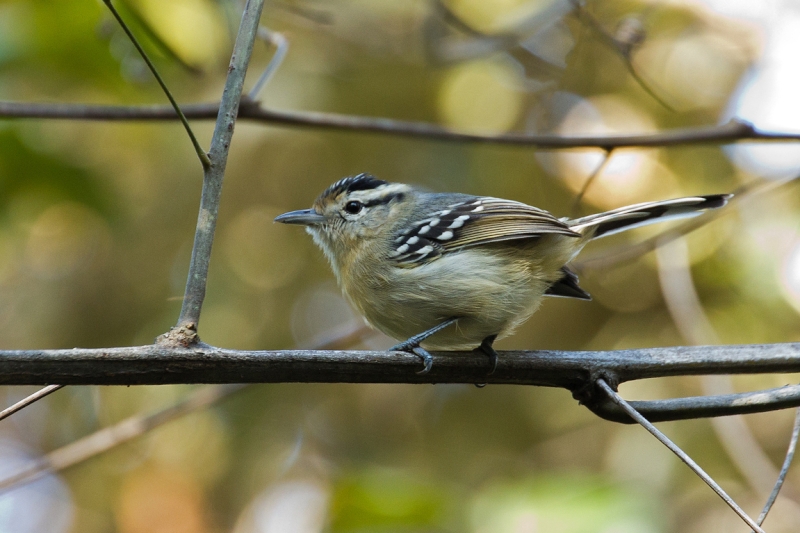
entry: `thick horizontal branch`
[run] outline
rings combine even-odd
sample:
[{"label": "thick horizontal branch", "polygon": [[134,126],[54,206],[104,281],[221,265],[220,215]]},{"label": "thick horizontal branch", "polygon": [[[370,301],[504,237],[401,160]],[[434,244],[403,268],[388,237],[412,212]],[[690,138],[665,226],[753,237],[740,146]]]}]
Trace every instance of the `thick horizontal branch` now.
[{"label": "thick horizontal branch", "polygon": [[157,345],[100,349],[85,349],[0,351],[0,385],[38,385],[55,383],[69,385],[138,385],[198,383],[293,382],[355,383],[477,383],[516,384],[561,387],[573,390],[582,387],[601,374],[618,383],[637,379],[684,375],[775,373],[800,372],[800,342],[781,344],[671,347],[608,351],[501,351],[496,372],[488,376],[489,362],[485,355],[475,352],[435,352],[432,372],[422,375],[415,373],[422,368],[419,357],[402,352],[301,350],[263,351],[243,351],[222,349],[204,345],[192,348],[175,348]]},{"label": "thick horizontal branch", "polygon": [[[279,125],[378,133],[455,142],[525,145],[545,149],[591,148],[654,147],[694,144],[722,144],[744,141],[800,141],[800,134],[759,131],[746,121],[733,120],[723,125],[678,129],[650,134],[594,136],[573,136],[522,134],[482,135],[456,132],[431,123],[316,112],[275,110],[262,107],[256,102],[243,98],[240,105],[238,118],[270,124]],[[177,115],[171,107],[162,105],[114,106],[80,104],[0,102],[0,118],[30,118],[115,121],[151,121],[178,120]],[[213,120],[217,118],[218,104],[189,104],[181,107],[187,118],[197,120]]]},{"label": "thick horizontal branch", "polygon": [[[489,376],[489,359],[477,352],[439,352],[433,354],[434,364],[430,373],[420,375],[421,363],[416,356],[400,352],[296,350],[274,351],[237,351],[204,346],[192,348],[175,348],[153,345],[126,348],[11,351],[0,351],[0,384],[141,385],[190,383],[305,382],[332,383],[478,383],[534,385],[565,388],[600,417],[620,422],[631,422],[629,418],[604,396],[597,394],[596,382],[600,377],[613,384],[637,379],[685,375],[777,373],[800,372],[800,343],[780,344],[653,348],[602,352],[578,351],[502,351],[496,371]],[[762,392],[632,403],[645,417],[658,421],[758,412],[800,405],[800,387],[785,387]]]}]

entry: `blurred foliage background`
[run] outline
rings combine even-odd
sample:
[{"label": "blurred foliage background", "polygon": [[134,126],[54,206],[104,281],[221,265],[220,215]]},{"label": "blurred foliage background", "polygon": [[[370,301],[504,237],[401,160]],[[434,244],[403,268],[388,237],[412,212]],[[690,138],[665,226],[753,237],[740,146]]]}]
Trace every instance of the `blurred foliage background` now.
[{"label": "blurred foliage background", "polygon": [[[478,533],[731,531],[745,527],[700,481],[641,429],[597,420],[565,391],[513,386],[285,385],[256,385],[216,406],[174,422],[101,457],[0,496],[0,531],[238,533],[469,531]],[[580,17],[568,0],[328,1],[268,2],[262,21],[291,42],[288,57],[262,95],[264,106],[427,121],[477,133],[532,132],[564,134],[641,133],[724,122],[736,114],[768,127],[800,128],[799,84],[790,58],[800,46],[800,12],[789,2],[591,0]],[[505,197],[540,206],[562,216],[666,197],[731,191],[744,182],[788,176],[798,170],[798,148],[694,146],[617,150],[576,208],[575,197],[604,156],[601,150],[551,151],[240,123],[233,139],[200,336],[209,344],[240,349],[289,348],[359,320],[343,301],[321,254],[302,231],[271,223],[280,212],[309,206],[318,193],[341,176],[362,172],[432,188]],[[202,170],[180,124],[0,119],[0,345],[7,349],[145,345],[175,324],[184,287],[201,185]],[[722,343],[800,341],[800,230],[796,191],[788,187],[745,203],[687,238],[692,275],[707,318]],[[166,103],[165,98],[133,48],[99,1],[1,0],[0,5],[0,99],[27,102]],[[611,270],[584,272],[582,284],[594,297],[593,302],[551,300],[501,348],[604,349],[685,344],[664,303],[655,256],[651,254]],[[119,4],[180,102],[218,100],[242,5],[223,0],[128,0]],[[8,476],[41,454],[131,415],[172,404],[195,387],[68,387],[0,424],[0,475]],[[665,430],[754,515],[766,496],[745,477],[707,420],[663,424]],[[776,465],[781,461],[793,418],[790,411],[750,416],[745,427]],[[645,399],[702,393],[700,380],[688,378],[626,384],[621,391],[629,398]],[[794,531],[800,517],[798,471],[766,524],[769,531]],[[737,391],[785,384],[791,376],[734,378]],[[630,67],[596,27],[633,45]],[[257,42],[249,83],[268,62],[273,50]],[[0,397],[8,405],[34,389],[4,388]],[[594,247],[590,252],[653,234],[644,230]],[[213,124],[199,121],[193,126],[207,147]],[[393,341],[374,335],[359,346],[387,348]],[[645,81],[656,98],[631,76],[631,68]]]}]

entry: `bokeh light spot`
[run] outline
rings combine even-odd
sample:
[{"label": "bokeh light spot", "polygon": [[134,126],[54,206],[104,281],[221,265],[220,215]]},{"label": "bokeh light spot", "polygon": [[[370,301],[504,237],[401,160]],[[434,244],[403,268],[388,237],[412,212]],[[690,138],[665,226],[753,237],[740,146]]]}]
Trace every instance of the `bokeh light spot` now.
[{"label": "bokeh light spot", "polygon": [[224,252],[226,260],[233,271],[241,280],[257,288],[266,290],[273,289],[286,285],[297,275],[302,265],[304,246],[298,246],[298,240],[308,238],[304,233],[273,222],[274,218],[282,212],[278,209],[262,206],[245,209],[225,228]]},{"label": "bokeh light spot", "polygon": [[509,64],[497,61],[476,61],[453,68],[446,76],[440,88],[438,106],[441,119],[446,125],[463,131],[488,134],[507,132],[515,123],[521,111],[523,95],[517,88],[518,81],[516,72]]},{"label": "bokeh light spot", "polygon": [[78,270],[87,267],[89,263],[102,261],[111,245],[110,231],[105,221],[91,209],[80,204],[72,202],[63,202],[48,208],[36,219],[30,229],[25,254],[26,262],[32,274],[44,279],[59,279],[74,273]]}]

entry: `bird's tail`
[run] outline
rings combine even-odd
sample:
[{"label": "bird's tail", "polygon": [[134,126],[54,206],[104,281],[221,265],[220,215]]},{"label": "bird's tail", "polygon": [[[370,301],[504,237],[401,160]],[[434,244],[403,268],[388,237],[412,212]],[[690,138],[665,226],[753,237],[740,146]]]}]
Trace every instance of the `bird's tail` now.
[{"label": "bird's tail", "polygon": [[708,210],[723,207],[733,195],[729,194],[719,194],[715,195],[688,197],[662,201],[641,203],[568,221],[570,229],[586,235],[591,234],[591,238],[597,238],[614,234],[619,232],[653,223],[696,216]]}]

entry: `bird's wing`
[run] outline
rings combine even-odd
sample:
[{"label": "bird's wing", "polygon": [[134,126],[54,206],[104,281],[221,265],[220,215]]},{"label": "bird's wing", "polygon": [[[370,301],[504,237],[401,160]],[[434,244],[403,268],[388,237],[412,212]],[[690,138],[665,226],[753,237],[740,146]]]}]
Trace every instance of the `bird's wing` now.
[{"label": "bird's wing", "polygon": [[403,265],[410,266],[431,261],[450,251],[502,241],[534,238],[547,234],[558,234],[580,238],[580,234],[570,229],[565,222],[545,211],[519,202],[489,197],[474,197],[464,201],[450,205],[445,209],[436,212],[401,232],[393,241],[391,254],[394,260]]}]

